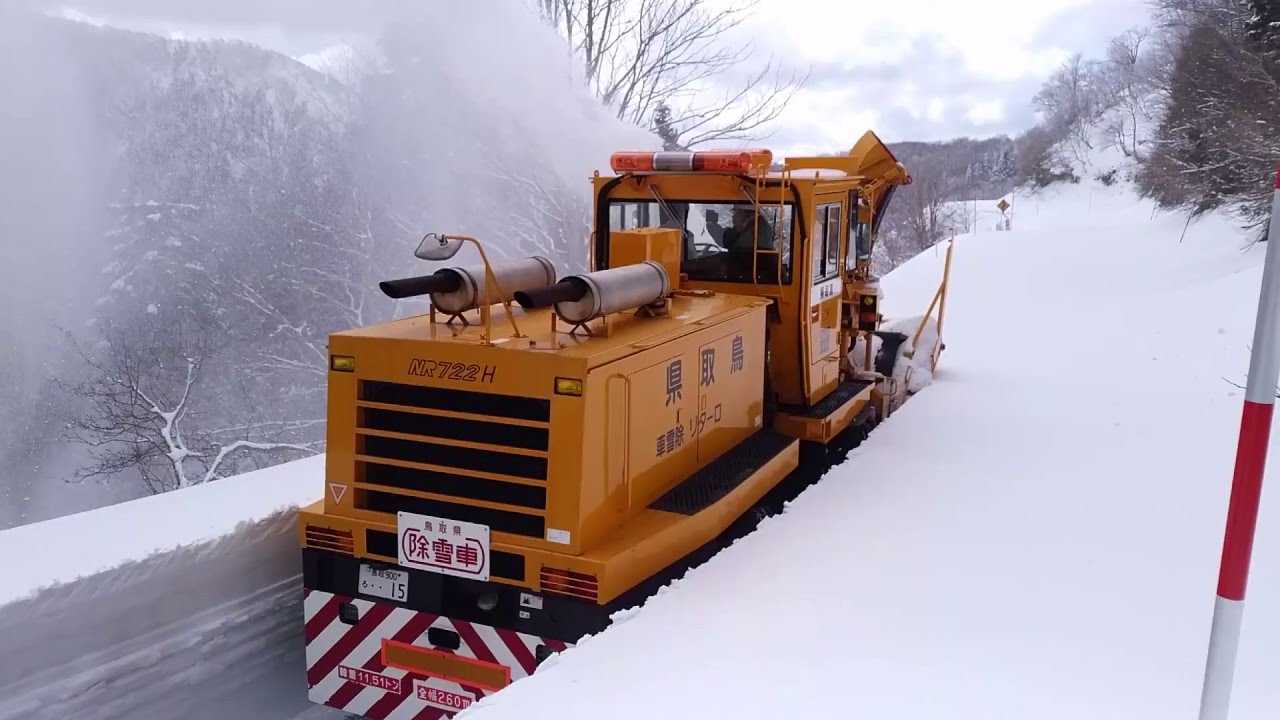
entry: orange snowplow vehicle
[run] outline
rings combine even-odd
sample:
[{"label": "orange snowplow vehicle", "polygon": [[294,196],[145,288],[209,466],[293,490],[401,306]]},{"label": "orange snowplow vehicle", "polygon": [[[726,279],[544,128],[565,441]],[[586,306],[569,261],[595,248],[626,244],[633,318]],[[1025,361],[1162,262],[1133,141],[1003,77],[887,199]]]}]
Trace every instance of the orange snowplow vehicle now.
[{"label": "orange snowplow vehicle", "polygon": [[639,604],[800,492],[892,410],[893,370],[851,356],[854,341],[878,332],[880,290],[867,273],[877,226],[895,189],[911,178],[871,132],[846,155],[774,161],[770,151],[622,152],[612,156],[612,174],[595,176],[591,272],[559,278],[551,262],[537,256],[490,262],[481,242],[467,237],[428,235],[415,253],[425,261],[446,263],[466,248],[477,261],[381,284],[391,297],[430,296],[429,313],[331,335],[325,497],[299,514],[305,600],[306,671],[310,700],[372,719],[447,717],[533,673],[543,660],[608,627],[612,613]]}]

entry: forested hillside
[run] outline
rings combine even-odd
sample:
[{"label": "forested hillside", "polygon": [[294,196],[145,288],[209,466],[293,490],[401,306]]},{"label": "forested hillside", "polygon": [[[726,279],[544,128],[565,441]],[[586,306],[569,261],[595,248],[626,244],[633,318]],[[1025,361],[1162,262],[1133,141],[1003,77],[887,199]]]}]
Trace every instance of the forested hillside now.
[{"label": "forested hillside", "polygon": [[[1110,183],[1127,178],[1165,210],[1187,214],[1188,221],[1211,210],[1227,210],[1262,239],[1272,200],[1272,181],[1280,148],[1280,0],[1154,0],[1152,24],[1131,29],[1112,39],[1102,57],[1090,58],[1078,53],[1066,60],[1031,101],[1040,114],[1040,122],[1017,137],[930,143],[901,143],[894,147],[916,180],[896,195],[882,232],[876,266],[883,273],[954,232],[972,228],[965,213],[946,209],[946,202],[998,198],[1016,186],[1034,190],[1058,181],[1077,182],[1088,176]],[[1125,160],[1119,165],[1096,166],[1097,150],[1114,150]]]},{"label": "forested hillside", "polygon": [[[395,303],[378,292],[378,280],[422,272],[411,252],[425,232],[459,232],[484,237],[497,255],[537,253],[551,258],[563,272],[585,269],[589,209],[586,179],[616,145],[657,146],[657,137],[617,122],[562,76],[548,70],[545,87],[523,80],[523,94],[503,98],[472,90],[478,71],[459,66],[439,41],[445,27],[405,23],[380,35],[376,60],[331,76],[276,52],[241,42],[186,42],[49,17],[14,13],[5,31],[28,36],[37,80],[11,72],[2,79],[33,111],[16,134],[30,136],[68,111],[78,127],[64,128],[0,173],[14,190],[4,205],[5,237],[25,239],[26,254],[5,271],[14,314],[4,329],[39,342],[39,350],[18,353],[12,373],[0,374],[0,401],[8,419],[0,457],[11,468],[0,491],[4,525],[58,512],[46,498],[62,487],[110,482],[114,498],[181,487],[323,451],[327,334],[421,308],[420,302]],[[46,169],[62,135],[100,139],[71,153],[56,178]],[[22,188],[22,174],[49,178],[48,188]],[[548,99],[561,98],[529,110],[529,96]],[[512,41],[512,55],[535,52]],[[467,13],[456,12],[450,22],[468,22]],[[55,271],[41,286],[32,276]]]},{"label": "forested hillside", "polygon": [[883,223],[873,262],[876,272],[885,273],[947,236],[974,231],[974,219],[970,213],[957,211],[951,203],[999,198],[1009,192],[1017,181],[1016,151],[1013,139],[1002,136],[978,140],[963,138],[942,142],[907,142],[890,144],[894,153],[912,174],[913,181],[896,192]]},{"label": "forested hillside", "polygon": [[[1019,177],[1032,188],[1058,179],[1077,180],[1086,172],[1110,182],[1122,171],[1135,180],[1139,189],[1167,210],[1186,212],[1191,219],[1211,210],[1229,210],[1261,238],[1270,210],[1275,165],[1280,156],[1280,3],[1276,0],[1156,0],[1153,26],[1135,29],[1114,39],[1104,59],[1075,56],[1057,72],[1036,99],[1045,120],[1019,139]],[[1105,127],[1108,146],[1119,149],[1128,160],[1124,168],[1091,168],[1086,155],[1093,146],[1090,127]]]}]

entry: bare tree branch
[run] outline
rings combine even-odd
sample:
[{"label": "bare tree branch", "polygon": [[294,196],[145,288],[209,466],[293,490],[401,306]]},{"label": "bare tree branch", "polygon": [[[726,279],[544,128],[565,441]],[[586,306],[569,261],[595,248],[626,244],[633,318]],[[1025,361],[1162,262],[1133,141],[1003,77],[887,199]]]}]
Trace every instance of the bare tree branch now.
[{"label": "bare tree branch", "polygon": [[314,454],[314,444],[301,445],[282,443],[266,443],[238,440],[219,449],[213,460],[209,463],[203,476],[199,482],[203,483],[211,481],[218,477],[218,471],[228,455],[242,449],[264,451],[294,450],[302,452],[308,455]]},{"label": "bare tree branch", "polygon": [[[104,350],[95,356],[74,345],[91,372],[88,377],[72,387],[61,383],[64,390],[88,403],[86,413],[66,419],[67,439],[93,448],[93,461],[76,473],[75,479],[108,478],[134,469],[151,492],[160,493],[218,479],[227,460],[237,452],[275,453],[285,451],[314,454],[319,443],[289,443],[242,439],[223,444],[214,437],[227,432],[203,433],[196,426],[188,427],[202,379],[201,370],[209,354],[198,340],[172,338],[157,342],[139,342],[119,331],[107,334]],[[235,430],[246,432],[261,430],[263,426],[249,425]]]},{"label": "bare tree branch", "polygon": [[735,5],[714,5],[704,0],[541,0],[538,8],[543,20],[558,30],[576,56],[593,91],[623,121],[658,129],[670,145],[689,148],[714,142],[752,142],[770,135],[759,131],[776,120],[795,94],[806,85],[810,73],[785,75],[772,58],[758,71],[739,72],[756,52],[753,43],[734,43],[731,33],[747,19],[757,0]]}]

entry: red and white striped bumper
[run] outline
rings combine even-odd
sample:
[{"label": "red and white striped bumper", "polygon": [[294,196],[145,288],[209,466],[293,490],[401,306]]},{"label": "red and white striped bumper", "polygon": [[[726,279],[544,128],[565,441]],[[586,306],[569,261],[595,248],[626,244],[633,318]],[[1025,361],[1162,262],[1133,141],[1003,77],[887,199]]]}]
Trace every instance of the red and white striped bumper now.
[{"label": "red and white striped bumper", "polygon": [[[304,601],[306,661],[310,701],[376,720],[433,720],[449,717],[491,691],[382,664],[383,640],[429,648],[425,636],[433,626],[458,633],[462,646],[451,654],[509,668],[511,681],[533,674],[536,667],[535,650],[541,644],[559,652],[567,646],[563,642],[364,600],[308,589]],[[359,621],[352,626],[339,620],[339,606],[348,602],[359,608]]]}]

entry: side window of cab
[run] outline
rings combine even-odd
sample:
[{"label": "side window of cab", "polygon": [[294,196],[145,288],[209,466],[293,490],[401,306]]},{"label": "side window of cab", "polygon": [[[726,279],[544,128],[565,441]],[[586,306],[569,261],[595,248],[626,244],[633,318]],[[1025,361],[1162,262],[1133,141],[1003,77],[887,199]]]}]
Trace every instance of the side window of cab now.
[{"label": "side window of cab", "polygon": [[856,209],[856,217],[851,217],[848,227],[847,242],[850,249],[846,257],[846,270],[854,271],[859,260],[869,260],[872,252],[870,232],[870,208],[865,199],[860,196],[856,191],[851,191],[850,196],[850,206]]},{"label": "side window of cab", "polygon": [[816,210],[812,236],[812,249],[811,258],[813,283],[816,284],[835,276],[839,271],[838,265],[841,221],[843,202],[831,202],[818,205]]}]

